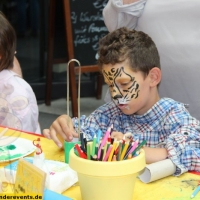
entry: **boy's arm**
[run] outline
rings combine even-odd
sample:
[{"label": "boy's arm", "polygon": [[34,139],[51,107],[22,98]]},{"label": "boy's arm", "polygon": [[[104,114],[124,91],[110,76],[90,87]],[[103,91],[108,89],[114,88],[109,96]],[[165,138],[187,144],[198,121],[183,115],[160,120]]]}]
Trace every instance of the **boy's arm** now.
[{"label": "boy's arm", "polygon": [[145,151],[146,163],[149,164],[163,160],[167,158],[168,157],[168,153],[166,149],[164,148],[157,148],[143,147],[144,151]]},{"label": "boy's arm", "polygon": [[105,24],[110,32],[124,26],[128,28],[133,29],[136,27],[138,18],[140,17],[144,8],[145,4],[147,0],[124,0],[124,3],[123,0],[109,0],[103,11],[103,15]]}]

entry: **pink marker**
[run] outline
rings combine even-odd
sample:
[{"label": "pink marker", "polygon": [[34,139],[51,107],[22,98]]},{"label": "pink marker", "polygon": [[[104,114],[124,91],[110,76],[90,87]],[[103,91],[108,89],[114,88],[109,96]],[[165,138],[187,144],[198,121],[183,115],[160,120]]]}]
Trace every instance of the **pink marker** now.
[{"label": "pink marker", "polygon": [[137,139],[133,145],[128,153],[129,154],[130,154],[135,150],[138,145],[139,140]]},{"label": "pink marker", "polygon": [[103,160],[103,161],[107,161],[108,158],[113,147],[113,145],[110,145],[108,150],[107,151],[105,156]]},{"label": "pink marker", "polygon": [[106,143],[111,131],[111,127],[109,127],[106,132],[101,142],[101,144],[98,150],[98,154],[97,157],[99,160],[100,156],[102,147],[106,144]]}]

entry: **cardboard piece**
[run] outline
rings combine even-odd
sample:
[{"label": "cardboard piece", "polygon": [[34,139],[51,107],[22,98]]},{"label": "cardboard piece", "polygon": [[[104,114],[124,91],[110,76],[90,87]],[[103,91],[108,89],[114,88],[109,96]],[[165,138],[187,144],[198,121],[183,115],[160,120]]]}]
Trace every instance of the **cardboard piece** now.
[{"label": "cardboard piece", "polygon": [[16,179],[14,189],[16,194],[33,194],[42,195],[43,197],[45,183],[46,179],[46,173],[41,170],[32,164],[22,158],[18,160],[19,161],[17,169]]}]

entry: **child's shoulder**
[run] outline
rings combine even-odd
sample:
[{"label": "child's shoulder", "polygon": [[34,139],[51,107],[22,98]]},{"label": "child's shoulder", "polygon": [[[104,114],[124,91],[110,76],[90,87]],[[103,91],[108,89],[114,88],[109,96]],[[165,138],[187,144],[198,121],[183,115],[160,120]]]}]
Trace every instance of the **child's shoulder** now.
[{"label": "child's shoulder", "polygon": [[184,108],[184,104],[181,102],[175,101],[175,100],[171,98],[167,98],[165,97],[163,98],[162,98],[159,100],[157,105],[163,107],[165,109],[171,109],[180,108]]},{"label": "child's shoulder", "polygon": [[1,93],[5,93],[8,94],[8,93],[14,95],[20,95],[28,98],[34,94],[32,89],[30,85],[22,78],[16,74],[16,73],[11,70],[4,70],[0,72],[0,89]]},{"label": "child's shoulder", "polygon": [[166,118],[170,121],[183,121],[185,119],[196,119],[192,116],[191,116],[184,103],[176,101],[176,100],[169,98],[163,98],[159,101],[158,105],[161,109],[162,108],[163,115],[165,115],[165,119]]},{"label": "child's shoulder", "polygon": [[24,87],[28,87],[28,88],[30,87],[31,88],[28,82],[27,82],[17,74],[11,70],[4,69],[6,70],[2,70],[0,73],[0,82],[7,83],[15,85],[22,85]]}]

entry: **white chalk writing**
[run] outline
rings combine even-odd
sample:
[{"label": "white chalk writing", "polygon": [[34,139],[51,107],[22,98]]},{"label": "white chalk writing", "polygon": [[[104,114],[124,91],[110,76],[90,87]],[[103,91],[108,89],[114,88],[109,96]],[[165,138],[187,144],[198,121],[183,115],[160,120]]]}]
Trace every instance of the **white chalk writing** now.
[{"label": "white chalk writing", "polygon": [[89,22],[93,21],[91,22],[98,21],[103,21],[103,18],[102,13],[98,12],[97,11],[96,15],[90,15],[89,12],[81,12],[80,15],[80,22]]},{"label": "white chalk writing", "polygon": [[87,35],[83,35],[79,36],[81,35],[76,35],[76,37],[74,41],[75,46],[77,47],[79,43],[80,44],[86,44],[90,43],[90,38],[88,37],[85,36]]}]

